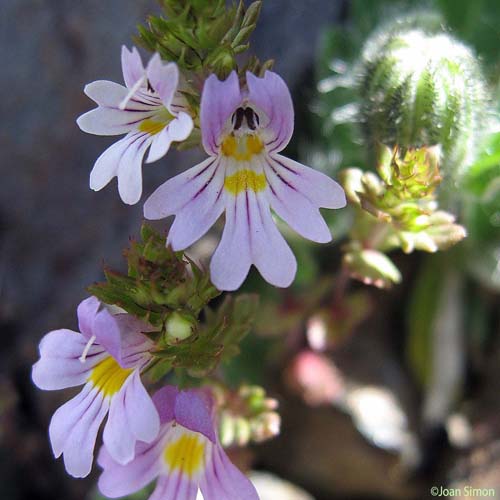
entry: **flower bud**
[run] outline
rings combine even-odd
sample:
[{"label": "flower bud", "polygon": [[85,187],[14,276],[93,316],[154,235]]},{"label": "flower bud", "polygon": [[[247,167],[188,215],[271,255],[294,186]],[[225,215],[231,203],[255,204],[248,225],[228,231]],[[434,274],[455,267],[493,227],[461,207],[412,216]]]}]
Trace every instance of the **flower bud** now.
[{"label": "flower bud", "polygon": [[172,312],[174,313],[170,314],[166,322],[166,335],[168,340],[173,342],[177,342],[185,339],[191,336],[193,331],[193,321],[177,312]]},{"label": "flower bud", "polygon": [[245,446],[251,442],[262,442],[279,434],[281,421],[280,417],[276,410],[278,406],[277,400],[268,397],[262,387],[252,385],[242,385],[235,392],[220,386],[214,386],[213,390],[219,409],[219,434],[221,443],[224,447],[235,446]]},{"label": "flower bud", "polygon": [[487,90],[479,65],[472,50],[443,31],[414,26],[425,24],[425,16],[417,19],[399,19],[371,37],[365,45],[362,57],[359,89],[362,99],[361,116],[368,143],[375,149],[382,143],[392,148],[397,146],[403,149],[440,145],[442,152],[442,166],[446,174],[452,174],[454,178],[459,178],[474,159],[480,134],[486,127]]},{"label": "flower bud", "polygon": [[351,276],[367,284],[371,284],[380,288],[389,288],[394,284],[400,283],[402,278],[401,273],[393,263],[384,253],[371,249],[360,249],[350,251],[345,254],[343,258],[343,264],[348,269]]}]

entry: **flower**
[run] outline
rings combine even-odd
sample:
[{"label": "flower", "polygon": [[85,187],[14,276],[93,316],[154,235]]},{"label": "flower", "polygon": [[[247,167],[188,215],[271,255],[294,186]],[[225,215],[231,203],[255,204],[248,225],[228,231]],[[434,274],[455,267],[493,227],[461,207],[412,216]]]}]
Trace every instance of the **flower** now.
[{"label": "flower", "polygon": [[150,148],[146,162],[151,163],[163,157],[168,151],[172,141],[184,141],[190,134],[194,124],[186,109],[184,99],[177,91],[179,80],[179,72],[175,63],[163,64],[159,55],[155,53],[145,69],[135,46],[131,52],[123,45],[121,58],[123,75],[126,87],[110,81],[95,81],[87,85],[84,90],[87,96],[97,103],[98,107],[80,116],[77,122],[82,131],[98,135],[127,135],[107,149],[97,160],[90,175],[90,187],[97,191],[106,186],[114,176],[118,176],[118,188],[121,199],[128,204],[134,204],[139,201],[142,191],[142,176],[141,167],[143,158],[148,148]]},{"label": "flower", "polygon": [[103,446],[99,455],[98,464],[104,469],[97,485],[103,495],[113,498],[130,494],[141,489],[158,477],[156,488],[148,500],[194,500],[199,488],[205,500],[258,500],[257,492],[250,481],[229,460],[217,438],[211,400],[206,392],[199,390],[180,391],[172,386],[166,386],[152,396],[161,418],[161,428],[157,439],[151,444],[137,443],[135,459],[126,465],[117,464]]},{"label": "flower", "polygon": [[106,309],[100,309],[101,303],[93,296],[80,303],[77,311],[80,333],[65,329],[52,331],[45,335],[40,344],[40,360],[33,366],[32,377],[34,384],[45,390],[56,390],[85,384],[81,392],[58,409],[53,416],[49,428],[49,434],[54,454],[58,458],[62,453],[67,472],[75,477],[84,477],[90,473],[97,433],[105,416],[109,414],[103,433],[104,444],[114,459],[121,463],[129,462],[134,456],[136,440],[150,442],[156,438],[160,425],[158,413],[140,378],[140,371],[151,359],[149,352],[153,344],[141,331],[151,329],[145,324],[126,313],[113,315]]},{"label": "flower", "polygon": [[337,183],[325,175],[279,154],[289,142],[293,131],[294,117],[292,100],[286,84],[277,73],[267,71],[262,79],[248,72],[246,76],[247,88],[241,91],[237,75],[234,71],[225,81],[219,81],[214,74],[206,80],[201,98],[201,128],[204,149],[210,157],[196,166],[169,180],[155,191],[145,203],[144,214],[147,219],[159,219],[172,215],[176,216],[167,240],[174,250],[183,250],[203,236],[225,210],[226,220],[223,236],[211,260],[211,277],[215,286],[222,290],[235,290],[241,285],[253,263],[267,281],[275,286],[286,287],[293,281],[297,265],[294,255],[273,222],[270,208],[299,234],[313,241],[324,243],[331,240],[331,234],[319,211],[319,207],[342,208],[346,202],[343,190]]}]

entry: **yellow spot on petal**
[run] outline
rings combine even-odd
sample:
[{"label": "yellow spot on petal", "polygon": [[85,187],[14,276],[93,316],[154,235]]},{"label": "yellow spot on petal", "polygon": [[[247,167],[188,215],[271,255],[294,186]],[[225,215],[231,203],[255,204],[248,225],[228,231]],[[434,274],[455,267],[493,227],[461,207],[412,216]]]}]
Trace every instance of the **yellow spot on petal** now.
[{"label": "yellow spot on petal", "polygon": [[97,365],[92,371],[88,380],[105,396],[112,396],[117,393],[133,370],[134,369],[125,369],[121,367],[113,357],[109,356]]},{"label": "yellow spot on petal", "polygon": [[204,466],[204,457],[205,443],[202,438],[193,433],[187,432],[182,434],[180,438],[168,444],[164,452],[164,458],[171,471],[176,470],[191,477]]},{"label": "yellow spot on petal", "polygon": [[264,190],[266,186],[266,179],[264,173],[257,174],[252,170],[244,169],[246,170],[241,170],[232,175],[226,177],[224,183],[225,189],[234,195],[236,195],[247,190],[251,190],[257,192]]},{"label": "yellow spot on petal", "polygon": [[166,124],[167,123],[151,119],[146,119],[139,124],[138,128],[141,132],[145,132],[151,135],[155,135],[162,131]]},{"label": "yellow spot on petal", "polygon": [[257,135],[250,134],[246,134],[239,137],[232,135],[227,136],[223,141],[221,147],[222,154],[238,161],[248,161],[255,155],[261,153],[264,148],[263,143]]}]

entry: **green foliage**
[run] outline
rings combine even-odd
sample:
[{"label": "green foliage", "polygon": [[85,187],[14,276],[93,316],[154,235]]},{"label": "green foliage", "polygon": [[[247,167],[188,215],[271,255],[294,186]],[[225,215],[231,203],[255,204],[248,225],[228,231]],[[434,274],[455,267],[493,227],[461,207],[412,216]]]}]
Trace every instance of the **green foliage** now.
[{"label": "green foliage", "polygon": [[441,181],[438,163],[439,153],[432,148],[408,149],[403,155],[396,147],[392,152],[383,146],[379,154],[378,176],[373,173],[353,168],[342,171],[341,178],[347,197],[356,207],[355,219],[350,234],[350,241],[344,248],[344,263],[351,275],[365,283],[387,288],[401,280],[400,273],[383,253],[394,248],[400,248],[406,253],[410,253],[416,249],[430,252],[446,249],[454,245],[464,238],[466,233],[463,227],[455,224],[453,215],[438,209],[435,192]]},{"label": "green foliage", "polygon": [[[221,293],[211,283],[208,275],[180,252],[174,252],[165,245],[165,238],[144,224],[141,231],[142,241],[132,241],[129,249],[125,253],[128,264],[128,275],[110,269],[105,270],[106,281],[89,286],[88,291],[104,303],[117,306],[149,323],[157,329],[149,335],[156,341],[156,348],[153,353],[156,359],[149,368],[151,379],[158,380],[173,368],[187,370],[189,375],[197,377],[204,376],[216,367],[221,359],[227,359],[238,354],[240,341],[250,330],[257,307],[256,296],[242,295],[234,299],[228,295],[216,310],[208,309],[207,304]],[[203,311],[204,321],[200,321],[200,316]]]},{"label": "green foliage", "polygon": [[197,325],[192,335],[173,344],[161,344],[154,353],[158,357],[165,363],[174,368],[183,368],[187,370],[188,374],[194,377],[203,377],[213,370],[221,360],[228,359],[238,354],[240,341],[250,332],[258,305],[258,298],[253,295],[241,295],[234,299],[228,295],[221,306],[215,311],[205,308],[205,321]]},{"label": "green foliage", "polygon": [[500,133],[493,133],[485,140],[480,155],[477,160],[472,166],[466,180],[467,195],[464,199],[463,206],[464,219],[469,230],[469,237],[466,245],[464,259],[468,269],[474,277],[489,288],[500,290],[500,275],[498,263],[500,259]]},{"label": "green foliage", "polygon": [[221,385],[212,386],[219,410],[219,435],[221,443],[225,448],[236,445],[245,446],[252,442],[262,442],[275,436],[279,433],[280,425],[280,418],[276,411],[278,405],[277,401],[268,397],[262,387],[254,385],[243,385],[234,391],[226,388]]},{"label": "green foliage", "polygon": [[175,252],[165,245],[165,238],[144,223],[141,232],[142,241],[131,241],[130,247],[124,253],[128,263],[128,275],[105,268],[106,281],[89,286],[88,291],[104,303],[115,305],[161,329],[165,329],[166,322],[172,313],[177,312],[188,318],[196,318],[207,303],[221,293],[211,284],[208,273],[203,271],[179,252]]},{"label": "green foliage", "polygon": [[[158,52],[165,61],[175,61],[180,68],[201,78],[214,72],[221,79],[226,78],[231,71],[238,68],[236,57],[249,48],[248,41],[256,26],[262,4],[260,0],[252,2],[246,9],[243,0],[227,6],[225,0],[161,0],[161,5],[166,16],[149,16],[147,26],[139,26],[139,41],[149,50]],[[257,60],[253,60],[250,70],[259,71],[261,67]]]},{"label": "green foliage", "polygon": [[410,301],[410,306],[407,317],[408,337],[406,348],[406,356],[410,367],[416,379],[423,387],[429,383],[432,374],[433,350],[432,328],[438,311],[439,299],[443,285],[443,276],[446,265],[446,260],[439,256],[435,256],[426,259],[422,268],[419,273]]}]

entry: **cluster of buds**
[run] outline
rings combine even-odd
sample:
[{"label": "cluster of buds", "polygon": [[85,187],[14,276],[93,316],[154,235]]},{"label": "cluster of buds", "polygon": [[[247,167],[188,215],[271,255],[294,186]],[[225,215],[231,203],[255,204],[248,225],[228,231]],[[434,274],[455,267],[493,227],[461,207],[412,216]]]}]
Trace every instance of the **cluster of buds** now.
[{"label": "cluster of buds", "polygon": [[432,252],[448,249],[463,239],[466,235],[465,229],[456,223],[453,215],[437,208],[436,190],[442,179],[439,168],[439,148],[435,147],[400,150],[397,146],[393,150],[381,145],[377,170],[379,175],[354,168],[344,170],[340,175],[348,198],[356,207],[355,221],[350,234],[350,242],[345,246],[344,263],[352,276],[366,283],[381,287],[387,287],[402,280],[399,271],[384,253],[396,248],[401,248],[406,254],[418,250]]},{"label": "cluster of buds", "polygon": [[[218,0],[181,2],[174,0],[162,0],[161,4],[167,17],[149,16],[148,27],[139,27],[140,35],[139,41],[148,49],[159,54],[166,60],[175,60],[180,67],[189,72],[205,74],[215,73],[219,78],[225,79],[234,70],[238,68],[236,57],[249,48],[248,41],[255,28],[261,9],[262,1],[253,1],[246,9],[243,0],[228,7],[225,1]],[[271,68],[273,61],[270,60],[261,65],[256,57],[251,57],[244,69],[257,73]]]},{"label": "cluster of buds", "polygon": [[277,412],[278,400],[267,397],[265,390],[261,386],[247,385],[242,385],[236,391],[229,390],[219,385],[213,387],[220,410],[219,433],[221,442],[224,447],[236,446],[244,446],[252,442],[259,443],[279,435],[281,420]]},{"label": "cluster of buds", "polygon": [[[172,369],[185,369],[190,376],[201,377],[212,371],[222,359],[228,359],[239,352],[237,346],[250,329],[257,306],[257,296],[243,294],[234,299],[229,295],[216,311],[207,308],[208,303],[220,293],[211,283],[207,273],[203,271],[191,260],[179,252],[174,252],[165,245],[165,238],[144,223],[142,230],[142,241],[132,241],[130,247],[125,253],[128,263],[127,275],[109,269],[105,270],[106,281],[88,287],[89,292],[106,304],[116,306],[153,326],[153,332],[147,333],[155,343],[154,360],[149,369],[153,379],[159,378]],[[202,322],[198,318],[203,310],[206,320]]]}]

